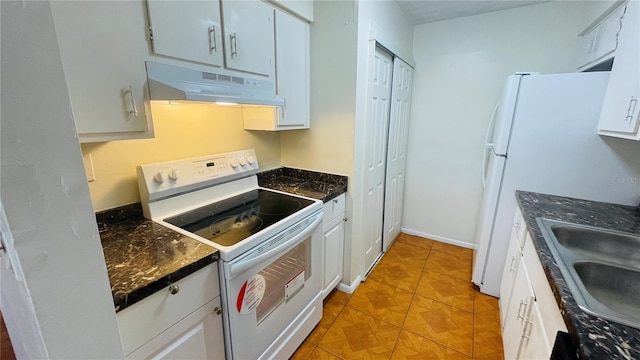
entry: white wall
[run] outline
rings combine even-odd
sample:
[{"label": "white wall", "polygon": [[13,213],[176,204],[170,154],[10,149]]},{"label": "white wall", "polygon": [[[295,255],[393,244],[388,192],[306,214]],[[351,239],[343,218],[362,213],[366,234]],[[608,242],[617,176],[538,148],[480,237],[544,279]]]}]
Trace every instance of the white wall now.
[{"label": "white wall", "polygon": [[154,123],[155,139],[150,139],[81,144],[83,154],[92,158],[95,180],[89,183],[89,187],[94,208],[97,211],[133,203],[140,201],[136,173],[137,165],[240,150],[251,148],[255,149],[261,170],[280,166],[280,138],[278,132],[254,131],[245,131],[243,125],[242,108],[219,106],[204,103],[184,104],[171,104],[164,102],[152,102],[151,109]]},{"label": "white wall", "polygon": [[14,1],[1,3],[2,50],[1,57],[2,79],[1,183],[0,192],[7,222],[2,221],[3,239],[8,250],[1,260],[4,266],[9,258],[12,268],[2,268],[2,311],[18,358],[91,359],[95,358],[110,359],[123,358],[123,353],[103,253],[82,164],[80,148],[76,135],[49,4],[45,1]]},{"label": "white wall", "polygon": [[581,29],[583,11],[581,2],[557,1],[548,3],[416,26],[414,34],[414,53],[415,67],[407,166],[406,192],[403,229],[428,237],[473,247],[476,221],[482,190],[480,182],[482,145],[491,112],[498,98],[503,81],[508,75],[518,71],[536,71],[546,73],[575,71],[576,59],[576,35]]}]

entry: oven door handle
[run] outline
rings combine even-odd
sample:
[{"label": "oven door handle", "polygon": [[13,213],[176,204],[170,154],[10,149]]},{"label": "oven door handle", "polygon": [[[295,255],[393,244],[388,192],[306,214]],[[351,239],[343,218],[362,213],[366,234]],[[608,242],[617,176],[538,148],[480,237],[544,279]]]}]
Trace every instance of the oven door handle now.
[{"label": "oven door handle", "polygon": [[320,212],[313,216],[316,216],[312,223],[306,227],[303,231],[291,238],[271,249],[254,257],[250,255],[236,263],[229,263],[228,272],[231,278],[240,273],[250,268],[266,259],[273,257],[275,254],[286,251],[298,244],[302,240],[312,233],[322,220],[323,214],[324,213]]}]

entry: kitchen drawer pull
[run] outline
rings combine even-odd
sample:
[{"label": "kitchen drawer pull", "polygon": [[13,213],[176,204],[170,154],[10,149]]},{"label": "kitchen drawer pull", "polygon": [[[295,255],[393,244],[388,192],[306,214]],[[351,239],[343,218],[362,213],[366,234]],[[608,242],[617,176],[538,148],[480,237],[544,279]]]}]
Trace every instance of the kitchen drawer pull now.
[{"label": "kitchen drawer pull", "polygon": [[173,284],[169,286],[169,291],[171,295],[174,295],[178,293],[180,289],[178,285]]},{"label": "kitchen drawer pull", "polygon": [[231,34],[230,34],[231,52],[231,57],[233,60],[234,56],[236,58],[238,57],[237,48],[237,36],[235,32]]},{"label": "kitchen drawer pull", "polygon": [[526,308],[527,302],[525,300],[521,300],[519,306],[517,314],[517,319],[524,319],[524,316],[521,315],[521,311],[524,304],[525,307],[525,311],[526,313]]},{"label": "kitchen drawer pull", "polygon": [[635,112],[635,110],[637,103],[638,100],[636,99],[632,96],[629,102],[629,108],[628,106],[627,116],[625,117],[625,121],[631,121]]},{"label": "kitchen drawer pull", "polygon": [[215,26],[210,26],[208,29],[209,49],[211,55],[214,51],[217,52],[217,46],[215,32]]},{"label": "kitchen drawer pull", "polygon": [[515,255],[514,257],[513,255],[510,267],[510,272],[515,272],[516,268],[516,263],[517,259]]},{"label": "kitchen drawer pull", "polygon": [[529,340],[531,334],[533,322],[530,320],[528,318],[525,322],[525,323],[521,337],[524,339]]},{"label": "kitchen drawer pull", "polygon": [[128,113],[133,114],[134,117],[138,117],[138,113],[137,106],[135,100],[134,92],[133,91],[132,86],[129,86],[127,90],[130,96],[132,109],[132,110]]}]

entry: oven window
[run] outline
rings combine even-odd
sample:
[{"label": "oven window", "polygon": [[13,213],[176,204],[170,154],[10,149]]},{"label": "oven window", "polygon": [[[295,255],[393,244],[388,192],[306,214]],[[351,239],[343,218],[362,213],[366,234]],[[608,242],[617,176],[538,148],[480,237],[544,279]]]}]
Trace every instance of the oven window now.
[{"label": "oven window", "polygon": [[294,297],[302,288],[305,282],[311,275],[311,259],[310,255],[311,245],[311,237],[308,238],[283,255],[259,272],[265,279],[265,292],[262,300],[256,309],[256,315],[258,323],[262,322],[266,317],[282,303]]}]

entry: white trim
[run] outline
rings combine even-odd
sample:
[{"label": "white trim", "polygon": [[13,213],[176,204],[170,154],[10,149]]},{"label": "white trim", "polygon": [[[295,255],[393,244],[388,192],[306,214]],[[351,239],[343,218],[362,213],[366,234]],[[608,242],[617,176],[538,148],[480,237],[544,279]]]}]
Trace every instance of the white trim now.
[{"label": "white trim", "polygon": [[342,283],[338,283],[337,288],[338,290],[349,294],[353,294],[354,292],[361,283],[362,282],[362,278],[359,274],[351,285],[349,285]]},{"label": "white trim", "polygon": [[411,235],[417,236],[445,243],[458,246],[475,250],[477,249],[477,244],[473,244],[463,241],[449,238],[432,234],[416,231],[402,227],[401,232],[406,234]]}]

